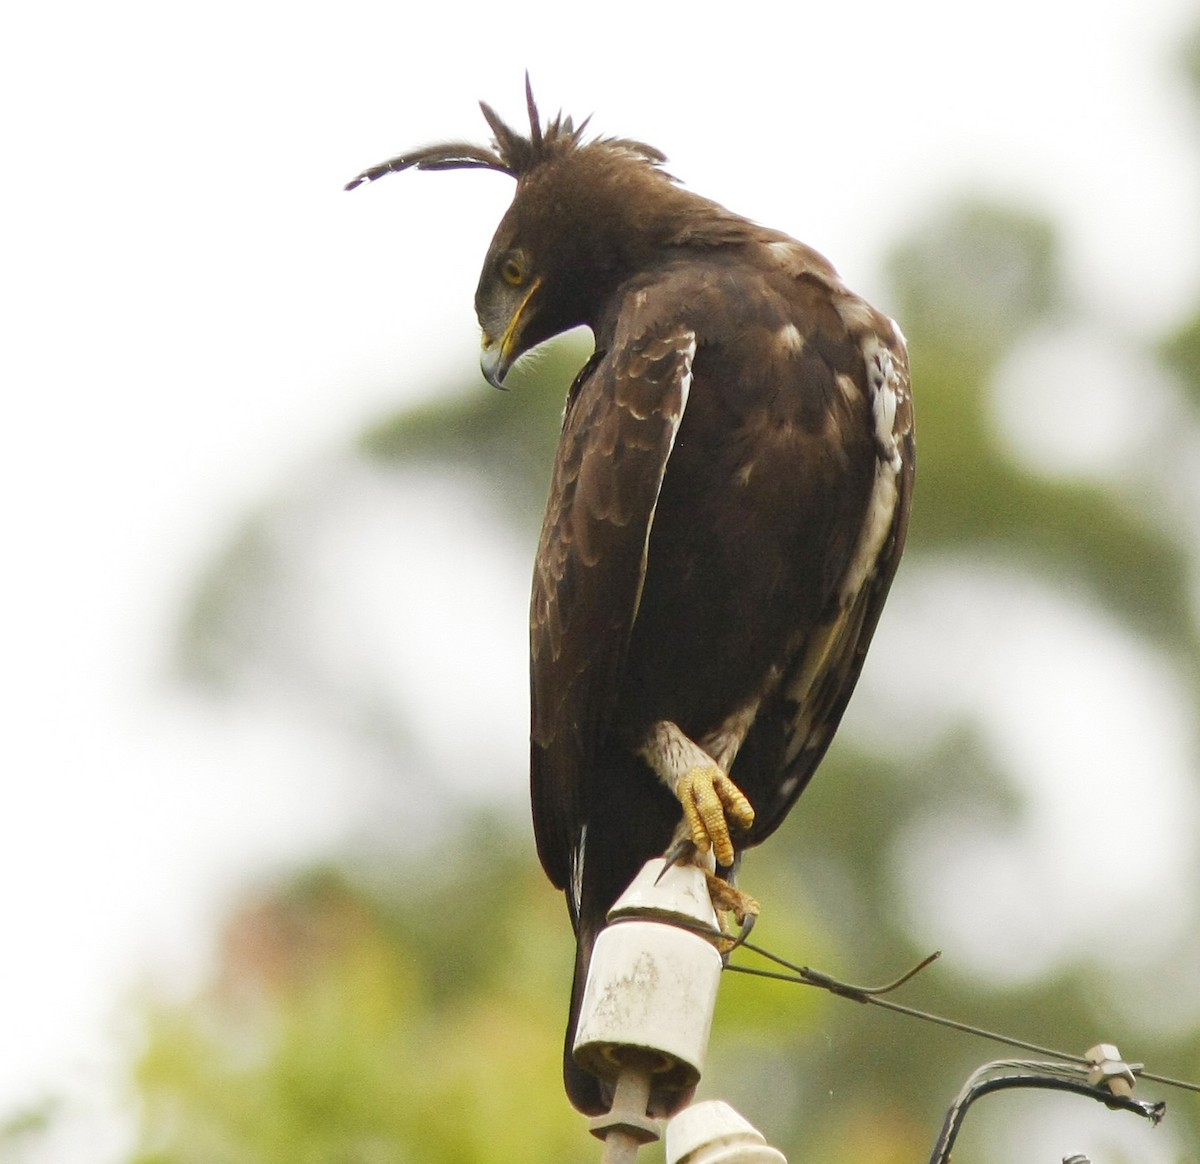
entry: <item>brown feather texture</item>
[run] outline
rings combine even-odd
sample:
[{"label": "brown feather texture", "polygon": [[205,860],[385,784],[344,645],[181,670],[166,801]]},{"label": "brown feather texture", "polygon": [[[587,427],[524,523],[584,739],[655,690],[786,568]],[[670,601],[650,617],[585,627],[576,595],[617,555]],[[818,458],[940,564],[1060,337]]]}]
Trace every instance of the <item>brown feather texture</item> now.
[{"label": "brown feather texture", "polygon": [[[584,127],[560,115],[542,124],[527,79],[528,136],[516,132],[484,104],[492,147],[455,143],[419,149],[362,172],[351,187],[401,169],[492,168],[515,177],[518,187],[486,256],[476,293],[485,375],[497,386],[521,354],[568,328],[586,324],[595,335],[595,352],[570,387],[535,565],[531,604],[531,796],[538,853],[549,879],[565,894],[579,949],[563,1065],[569,1097],[585,1113],[604,1112],[612,1099],[605,1084],[575,1064],[570,1051],[592,945],[610,907],[644,862],[680,838],[682,789],[697,756],[730,777],[753,806],[753,824],[727,821],[726,866],[776,831],[827,751],[859,675],[905,542],[916,461],[906,344],[896,324],[847,288],[829,262],[811,248],[686,190],[662,169],[662,153],[636,140],[583,137]],[[654,1109],[665,1115],[687,1101],[686,1095],[655,1093]]]}]

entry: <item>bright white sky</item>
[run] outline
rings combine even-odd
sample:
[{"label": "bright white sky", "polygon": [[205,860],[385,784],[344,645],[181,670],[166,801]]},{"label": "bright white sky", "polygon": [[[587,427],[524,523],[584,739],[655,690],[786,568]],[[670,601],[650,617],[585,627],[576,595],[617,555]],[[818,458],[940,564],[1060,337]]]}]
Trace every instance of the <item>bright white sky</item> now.
[{"label": "bright white sky", "polygon": [[[1025,0],[989,7],[942,0],[701,8],[606,1],[596,5],[415,5],[359,0],[325,6],[239,0],[188,6],[118,2],[26,5],[8,17],[0,53],[0,93],[7,116],[0,170],[5,201],[0,241],[1,378],[7,418],[0,461],[7,553],[0,634],[7,678],[0,844],[6,955],[0,1006],[0,1113],[65,1086],[86,1115],[95,1104],[116,1002],[147,965],[189,960],[188,934],[213,923],[228,892],[248,873],[338,842],[356,812],[350,796],[323,777],[319,741],[269,712],[205,714],[163,682],[165,649],[186,586],[240,516],[304,463],[342,445],[367,420],[473,363],[477,335],[470,305],[479,261],[512,187],[494,174],[405,175],[348,196],[340,185],[365,165],[425,141],[485,137],[478,97],[519,122],[526,66],[545,111],[595,112],[595,129],[660,145],[686,184],[826,251],[855,286],[878,297],[882,247],[941,197],[964,189],[1015,196],[1061,221],[1076,292],[1133,332],[1154,333],[1195,297],[1200,236],[1196,132],[1168,66],[1193,7],[1185,0]],[[485,553],[513,596],[517,629],[494,642],[520,676],[525,567],[498,545]],[[89,1140],[76,1159],[120,1155],[119,1128],[110,1144]],[[512,757],[520,752],[520,698],[492,710],[516,721]],[[1035,595],[1049,627],[1059,608]]]}]

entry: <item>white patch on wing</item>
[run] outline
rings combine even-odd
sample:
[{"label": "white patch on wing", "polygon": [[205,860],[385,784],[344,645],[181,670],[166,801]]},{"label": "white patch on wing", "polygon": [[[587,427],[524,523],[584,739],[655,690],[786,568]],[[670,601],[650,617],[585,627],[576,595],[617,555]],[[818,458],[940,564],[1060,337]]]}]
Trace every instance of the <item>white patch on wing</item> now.
[{"label": "white patch on wing", "polygon": [[684,369],[680,379],[680,405],[672,428],[668,453],[668,459],[673,448],[687,405],[690,393],[690,388],[693,378],[693,362],[697,345],[696,337],[694,332],[688,332],[688,343],[681,349],[684,359]]},{"label": "white patch on wing", "polygon": [[899,442],[894,430],[897,410],[904,393],[904,385],[892,352],[875,334],[864,337],[862,348],[866,366],[868,386],[875,423],[875,435],[880,457],[898,471],[900,464]]},{"label": "white patch on wing", "polygon": [[896,388],[885,383],[875,392],[872,404],[875,419],[876,437],[882,450],[890,448],[896,456],[896,443],[894,435],[895,420],[898,402]]},{"label": "white patch on wing", "polygon": [[581,908],[585,854],[585,850],[588,827],[585,821],[581,827],[578,841],[573,854],[571,873],[571,895],[574,908],[573,912],[577,916]]},{"label": "white patch on wing", "polygon": [[783,263],[789,264],[804,260],[804,250],[793,240],[778,240],[766,244],[768,250]]},{"label": "white patch on wing", "polygon": [[843,580],[841,595],[844,607],[850,605],[874,568],[893,521],[898,498],[899,454],[894,466],[881,460],[877,462],[874,482],[859,542]]},{"label": "white patch on wing", "polygon": [[879,313],[861,298],[851,293],[835,297],[834,306],[847,329],[853,333],[863,333],[872,334],[878,327],[880,318]]},{"label": "white patch on wing", "polygon": [[800,354],[804,347],[804,337],[796,326],[789,322],[782,327],[777,334],[777,339],[781,348],[787,355],[794,356]]},{"label": "white patch on wing", "polygon": [[639,578],[633,606],[633,619],[636,620],[642,594],[656,509],[667,467],[688,402],[693,375],[693,362],[697,345],[696,336],[693,331],[685,331],[677,337],[679,342],[675,350],[683,356],[683,368],[678,380],[679,401],[677,409],[666,418],[670,425],[667,446],[654,498],[650,507],[642,551]]},{"label": "white patch on wing", "polygon": [[843,609],[852,603],[874,568],[893,521],[899,494],[899,478],[902,466],[899,440],[895,430],[897,411],[904,392],[904,383],[892,351],[873,333],[863,338],[862,346],[874,422],[877,456],[874,481],[857,547],[842,583],[841,593]]}]

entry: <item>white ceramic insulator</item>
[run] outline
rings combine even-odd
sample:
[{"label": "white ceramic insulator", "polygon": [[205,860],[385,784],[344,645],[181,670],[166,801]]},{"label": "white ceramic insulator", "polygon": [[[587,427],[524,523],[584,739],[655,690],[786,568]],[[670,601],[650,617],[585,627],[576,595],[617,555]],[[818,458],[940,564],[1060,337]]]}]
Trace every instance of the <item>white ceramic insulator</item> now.
[{"label": "white ceramic insulator", "polygon": [[666,1164],[787,1164],[785,1155],[767,1144],[761,1133],[726,1103],[717,1099],[694,1104],[676,1115],[666,1126]]},{"label": "white ceramic insulator", "polygon": [[707,940],[667,922],[629,920],[607,927],[599,936],[593,951],[574,1049],[577,1061],[597,1073],[612,1078],[626,1060],[621,1048],[634,1048],[659,1057],[662,1072],[680,1073],[676,1082],[683,1087],[693,1085],[702,1073],[721,970],[721,956]]},{"label": "white ceramic insulator", "polygon": [[663,858],[654,858],[646,863],[609,912],[608,919],[614,921],[626,916],[676,918],[682,921],[695,923],[716,930],[718,922],[704,872],[693,864],[681,862],[664,869]]},{"label": "white ceramic insulator", "polygon": [[614,920],[598,936],[591,958],[574,1046],[575,1060],[600,1077],[614,1079],[635,1051],[651,1061],[657,1082],[677,1090],[695,1085],[702,1072],[721,973],[721,957],[711,941],[666,919],[673,918],[714,927],[716,922],[703,873],[693,866],[672,867],[663,876],[661,860],[650,861],[608,915]]}]

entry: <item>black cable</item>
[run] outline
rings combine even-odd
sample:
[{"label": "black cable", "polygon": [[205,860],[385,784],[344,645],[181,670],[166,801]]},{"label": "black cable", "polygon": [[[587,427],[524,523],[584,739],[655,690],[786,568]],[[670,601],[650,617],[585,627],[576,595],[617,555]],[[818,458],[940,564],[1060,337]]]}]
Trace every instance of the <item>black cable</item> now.
[{"label": "black cable", "polygon": [[[988,1064],[974,1072],[949,1110],[928,1164],[948,1164],[950,1154],[968,1109],[976,1100],[996,1091],[1021,1088],[1065,1091],[1098,1101],[1110,1109],[1131,1111],[1157,1125],[1165,1113],[1166,1103],[1144,1101],[1121,1095],[1091,1084],[1055,1063],[997,1063]],[[1018,1073],[985,1077],[988,1072],[998,1069],[1019,1069]]]}]

